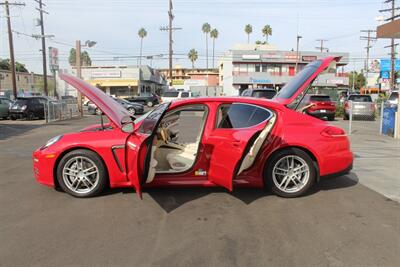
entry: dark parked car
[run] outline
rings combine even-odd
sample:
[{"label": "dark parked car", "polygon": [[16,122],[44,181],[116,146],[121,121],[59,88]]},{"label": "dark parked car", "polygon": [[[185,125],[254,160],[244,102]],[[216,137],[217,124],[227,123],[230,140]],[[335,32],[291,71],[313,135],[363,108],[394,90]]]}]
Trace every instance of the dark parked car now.
[{"label": "dark parked car", "polygon": [[336,106],[335,104],[331,99],[329,95],[306,95],[303,100],[301,106],[309,106],[309,107],[305,109],[305,113],[312,116],[319,118],[325,118],[325,116],[328,120],[333,121],[335,117],[336,110]]},{"label": "dark parked car", "polygon": [[9,109],[12,103],[13,102],[9,99],[4,97],[0,97],[0,118],[7,119],[9,116]]},{"label": "dark parked car", "polygon": [[11,120],[15,120],[19,118],[25,118],[29,120],[31,120],[37,117],[41,119],[45,117],[44,113],[45,105],[48,100],[47,98],[43,97],[20,97],[16,99],[16,100],[12,105],[9,110],[9,115]]},{"label": "dark parked car", "polygon": [[275,96],[277,92],[273,89],[269,88],[259,88],[255,89],[247,89],[242,92],[241,96],[246,96],[251,97],[262,98],[271,99]]},{"label": "dark parked car", "polygon": [[125,99],[130,102],[140,103],[149,107],[151,107],[160,103],[160,98],[158,95],[151,93],[142,93],[138,96],[135,96],[127,98]]},{"label": "dark parked car", "polygon": [[130,102],[124,99],[116,98],[112,98],[116,101],[129,111],[129,113],[133,115],[138,114],[143,114],[144,112],[144,107],[142,104],[133,102]]}]

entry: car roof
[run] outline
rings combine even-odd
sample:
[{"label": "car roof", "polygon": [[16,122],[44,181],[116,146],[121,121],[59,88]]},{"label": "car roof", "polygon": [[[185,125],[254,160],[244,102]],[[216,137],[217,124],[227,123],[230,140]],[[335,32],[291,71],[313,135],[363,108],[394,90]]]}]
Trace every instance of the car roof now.
[{"label": "car roof", "polygon": [[179,99],[172,101],[170,108],[171,107],[172,108],[186,104],[193,104],[210,103],[214,102],[229,103],[240,103],[258,105],[265,107],[268,107],[278,109],[282,109],[283,105],[279,103],[269,99],[260,98],[246,97],[226,97],[222,96],[224,97],[205,97],[191,98]]}]

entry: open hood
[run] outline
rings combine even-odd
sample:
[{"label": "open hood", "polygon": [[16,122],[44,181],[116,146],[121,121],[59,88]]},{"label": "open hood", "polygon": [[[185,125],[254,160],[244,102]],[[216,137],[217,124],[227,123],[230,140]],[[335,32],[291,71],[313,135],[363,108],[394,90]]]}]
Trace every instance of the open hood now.
[{"label": "open hood", "polygon": [[70,85],[77,89],[79,91],[91,101],[107,116],[111,123],[117,127],[122,128],[124,122],[130,121],[131,116],[127,110],[108,95],[98,88],[95,87],[74,76],[67,74],[60,74],[60,78]]},{"label": "open hood", "polygon": [[298,73],[277,93],[273,99],[276,102],[278,102],[284,105],[288,105],[292,103],[299,95],[305,91],[318,75],[325,71],[329,71],[333,68],[336,68],[336,63],[340,61],[341,57],[327,57],[327,58],[316,60],[310,63],[302,70]]}]

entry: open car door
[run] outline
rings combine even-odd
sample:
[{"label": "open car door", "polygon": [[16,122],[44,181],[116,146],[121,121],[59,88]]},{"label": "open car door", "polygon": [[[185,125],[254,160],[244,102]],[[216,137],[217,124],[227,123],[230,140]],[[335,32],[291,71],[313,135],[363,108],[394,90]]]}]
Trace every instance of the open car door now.
[{"label": "open car door", "polygon": [[271,111],[259,106],[241,103],[231,103],[233,104],[221,105],[218,110],[217,122],[215,127],[209,135],[206,142],[206,146],[211,154],[209,163],[208,176],[209,181],[226,188],[232,192],[233,186],[233,180],[237,174],[250,167],[258,153],[259,149],[266,138],[275,121],[274,115]]},{"label": "open car door", "polygon": [[146,182],[150,182],[154,177],[155,173],[155,167],[156,163],[153,158],[153,151],[152,146],[157,134],[157,130],[160,122],[171,103],[164,103],[157,107],[144,118],[140,126],[134,130],[134,132],[128,136],[126,143],[126,157],[128,173],[128,178],[140,198],[142,197],[142,187]]}]

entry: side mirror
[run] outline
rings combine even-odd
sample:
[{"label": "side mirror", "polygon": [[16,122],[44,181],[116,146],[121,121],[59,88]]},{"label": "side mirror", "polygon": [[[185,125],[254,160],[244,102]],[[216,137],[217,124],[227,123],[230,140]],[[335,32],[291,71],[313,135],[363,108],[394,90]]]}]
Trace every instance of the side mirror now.
[{"label": "side mirror", "polygon": [[126,133],[132,133],[134,130],[134,125],[136,125],[132,122],[129,122],[125,123],[122,127],[122,131]]}]

